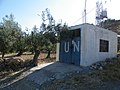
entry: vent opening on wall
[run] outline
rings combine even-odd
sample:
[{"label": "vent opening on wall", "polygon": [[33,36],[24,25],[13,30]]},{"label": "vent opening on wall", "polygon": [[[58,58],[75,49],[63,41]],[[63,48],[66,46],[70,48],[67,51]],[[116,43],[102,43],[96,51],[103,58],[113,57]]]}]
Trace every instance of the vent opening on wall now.
[{"label": "vent opening on wall", "polygon": [[80,29],[74,29],[76,30],[71,30],[72,34],[72,38],[76,37],[80,37]]},{"label": "vent opening on wall", "polygon": [[100,43],[99,52],[109,52],[109,41],[100,39]]}]

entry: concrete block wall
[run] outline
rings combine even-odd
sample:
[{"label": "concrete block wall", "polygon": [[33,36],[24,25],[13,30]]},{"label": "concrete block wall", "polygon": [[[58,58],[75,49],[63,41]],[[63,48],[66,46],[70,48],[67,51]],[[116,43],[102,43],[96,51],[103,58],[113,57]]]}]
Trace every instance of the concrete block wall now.
[{"label": "concrete block wall", "polygon": [[[88,66],[98,61],[101,61],[107,59],[105,58],[109,58],[116,57],[117,55],[117,33],[111,31],[106,29],[100,28],[96,26],[89,24],[80,24],[82,25],[78,25],[70,27],[69,29],[72,30],[82,28],[80,29],[81,31],[81,43],[80,47],[81,45],[80,49],[81,47],[80,51],[81,49],[80,54],[80,66]],[[100,43],[100,39],[109,41],[109,52],[99,52]],[[57,44],[57,56],[56,60],[59,61],[59,48],[60,44]]]}]

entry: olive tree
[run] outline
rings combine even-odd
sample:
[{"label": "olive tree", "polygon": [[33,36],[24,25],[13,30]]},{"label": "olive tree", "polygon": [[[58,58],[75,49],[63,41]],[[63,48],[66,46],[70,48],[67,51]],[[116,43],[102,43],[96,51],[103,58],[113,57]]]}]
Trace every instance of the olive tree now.
[{"label": "olive tree", "polygon": [[14,47],[17,43],[15,42],[18,42],[18,38],[21,34],[21,30],[20,25],[16,22],[14,21],[14,17],[11,13],[9,16],[7,15],[3,18],[3,22],[1,22],[0,27],[0,52],[2,52],[2,58],[4,58],[5,53],[9,52],[13,52],[16,48]]}]

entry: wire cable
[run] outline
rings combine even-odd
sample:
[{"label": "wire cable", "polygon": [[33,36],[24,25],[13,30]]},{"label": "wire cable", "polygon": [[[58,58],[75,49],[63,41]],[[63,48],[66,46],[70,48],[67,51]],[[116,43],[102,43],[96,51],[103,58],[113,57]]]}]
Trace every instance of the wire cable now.
[{"label": "wire cable", "polygon": [[[85,15],[83,16],[77,20],[73,23],[72,24],[72,25],[76,23],[80,20],[85,17]],[[87,13],[86,12],[86,16],[93,11],[96,7],[95,7],[92,9]]]}]

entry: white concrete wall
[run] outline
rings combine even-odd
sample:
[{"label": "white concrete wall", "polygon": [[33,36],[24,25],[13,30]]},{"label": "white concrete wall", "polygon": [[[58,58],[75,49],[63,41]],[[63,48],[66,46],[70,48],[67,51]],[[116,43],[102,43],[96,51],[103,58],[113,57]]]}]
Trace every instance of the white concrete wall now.
[{"label": "white concrete wall", "polygon": [[60,43],[57,43],[56,54],[56,61],[59,61],[59,55]]},{"label": "white concrete wall", "polygon": [[[117,34],[111,31],[101,28],[88,24],[83,24],[81,28],[82,28],[81,33],[81,61],[80,65],[83,66],[87,66],[92,64],[98,61],[105,60],[107,58],[109,58],[116,57],[117,53]],[[107,40],[109,41],[109,52],[99,52],[99,43],[100,39]]]},{"label": "white concrete wall", "polygon": [[[97,27],[93,25],[87,24],[81,24],[83,25],[79,25],[70,27],[70,29],[73,29],[71,30],[81,28],[81,51],[80,55],[81,53],[80,59],[81,57],[80,65],[83,66],[87,66],[92,64],[98,61],[101,61],[107,59],[105,58],[109,58],[116,57],[117,53],[117,34],[109,30]],[[109,41],[109,52],[99,52],[100,39],[107,40]],[[59,46],[60,46],[58,42],[57,47],[57,51],[56,60],[59,61]]]}]

